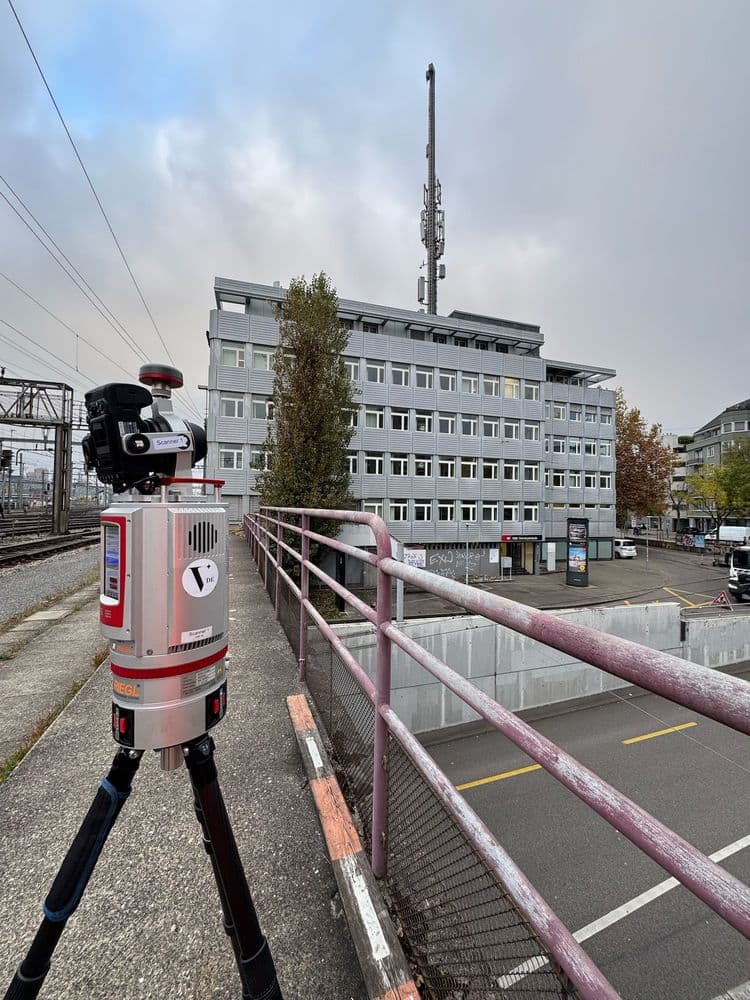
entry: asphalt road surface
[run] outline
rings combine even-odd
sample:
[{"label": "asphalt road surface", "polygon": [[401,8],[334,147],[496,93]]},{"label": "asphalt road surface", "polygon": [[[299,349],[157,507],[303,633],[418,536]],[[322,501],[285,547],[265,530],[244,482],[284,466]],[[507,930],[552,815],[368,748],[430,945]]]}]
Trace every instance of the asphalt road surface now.
[{"label": "asphalt road surface", "polygon": [[[698,556],[693,553],[649,547],[647,561],[645,545],[640,544],[636,558],[631,560],[617,560],[623,577],[630,576],[637,577],[639,567],[646,565],[663,573],[668,583],[636,598],[624,602],[631,604],[664,601],[678,602],[684,607],[694,607],[708,604],[722,592],[727,590],[728,570],[725,566],[714,566],[709,555]],[[623,602],[613,600],[613,604]]]},{"label": "asphalt road surface", "polygon": [[[504,736],[494,732],[431,744],[431,754],[572,931],[583,931],[584,946],[624,998],[643,1000],[707,1000],[750,980],[750,943],[683,887],[640,898],[670,876],[543,770],[528,768],[533,763]],[[534,726],[706,854],[723,851],[718,861],[743,882],[750,882],[750,764],[746,737],[656,696],[647,694],[535,721]],[[707,575],[696,582],[704,590]]]}]

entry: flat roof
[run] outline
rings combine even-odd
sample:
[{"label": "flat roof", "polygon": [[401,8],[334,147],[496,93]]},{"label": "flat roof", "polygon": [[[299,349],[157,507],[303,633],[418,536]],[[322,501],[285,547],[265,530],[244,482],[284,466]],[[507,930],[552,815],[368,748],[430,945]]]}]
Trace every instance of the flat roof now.
[{"label": "flat roof", "polygon": [[544,359],[545,363],[547,376],[557,372],[566,377],[577,377],[585,380],[590,383],[597,383],[607,380],[616,376],[616,370],[597,366],[586,365],[578,363]]}]

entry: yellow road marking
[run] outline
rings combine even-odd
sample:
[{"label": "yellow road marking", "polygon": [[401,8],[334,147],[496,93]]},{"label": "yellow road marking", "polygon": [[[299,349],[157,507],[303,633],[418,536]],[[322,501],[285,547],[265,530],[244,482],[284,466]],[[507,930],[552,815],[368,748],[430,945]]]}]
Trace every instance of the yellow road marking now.
[{"label": "yellow road marking", "polygon": [[664,586],[662,589],[679,600],[684,602],[687,606],[696,608],[697,604],[682,596],[682,595],[668,587]]},{"label": "yellow road marking", "polygon": [[628,745],[647,740],[664,735],[680,731],[697,726],[697,722],[688,722],[682,724],[641,735],[627,739],[622,741],[623,744]]},{"label": "yellow road marking", "polygon": [[631,605],[631,601],[627,599],[625,599],[624,602],[625,605]]},{"label": "yellow road marking", "polygon": [[541,769],[541,764],[532,765],[516,769],[499,774],[458,785],[455,788],[460,791],[491,783],[515,776],[524,774]]}]

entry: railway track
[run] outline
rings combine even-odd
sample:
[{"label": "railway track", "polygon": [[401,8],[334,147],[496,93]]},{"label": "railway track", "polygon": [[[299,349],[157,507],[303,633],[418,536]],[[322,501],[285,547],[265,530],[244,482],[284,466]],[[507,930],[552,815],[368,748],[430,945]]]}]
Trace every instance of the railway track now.
[{"label": "railway track", "polygon": [[84,547],[98,543],[100,538],[99,530],[87,530],[69,534],[42,538],[37,538],[26,541],[0,545],[0,568],[26,562],[45,558],[58,553]]}]

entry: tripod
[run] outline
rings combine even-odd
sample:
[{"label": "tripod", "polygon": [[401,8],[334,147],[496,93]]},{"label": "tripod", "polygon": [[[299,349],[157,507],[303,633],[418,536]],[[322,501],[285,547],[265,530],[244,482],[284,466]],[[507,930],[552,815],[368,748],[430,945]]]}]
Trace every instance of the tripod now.
[{"label": "tripod", "polygon": [[[220,788],[214,758],[214,740],[205,734],[181,746],[193,790],[195,812],[202,830],[204,847],[210,858],[222,908],[224,928],[231,941],[242,985],[242,1000],[282,1000],[271,953],[258,921]],[[106,777],[99,788],[86,816],[66,855],[44,903],[44,917],[25,958],[18,967],[5,995],[5,1000],[32,1000],[38,996],[50,967],[52,955],[69,918],[78,906],[108,835],[131,789],[132,781],[139,767],[143,751],[120,748]]]}]

